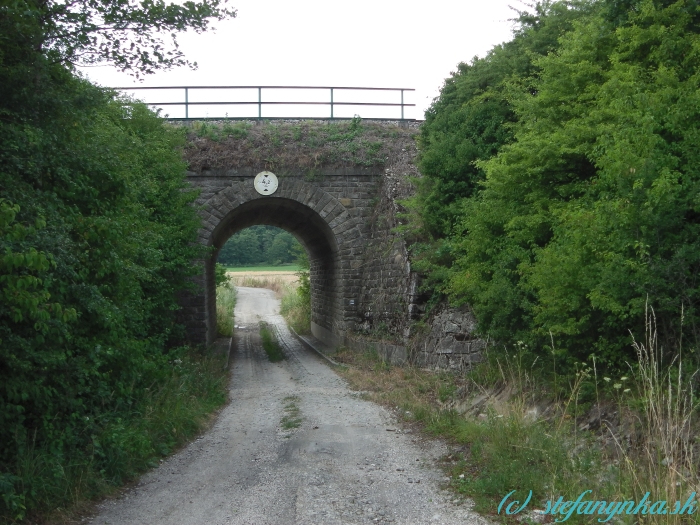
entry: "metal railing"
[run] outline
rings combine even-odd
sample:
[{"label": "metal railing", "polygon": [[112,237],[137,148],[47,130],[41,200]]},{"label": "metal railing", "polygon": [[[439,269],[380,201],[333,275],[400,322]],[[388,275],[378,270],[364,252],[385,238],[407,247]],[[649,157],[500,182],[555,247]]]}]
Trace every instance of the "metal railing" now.
[{"label": "metal railing", "polygon": [[[287,118],[311,118],[336,119],[334,110],[336,106],[350,106],[401,107],[401,120],[415,120],[405,118],[404,108],[416,106],[411,103],[405,103],[404,92],[416,90],[411,88],[387,88],[353,87],[298,86],[297,86],[165,86],[161,87],[118,87],[113,89],[123,91],[168,90],[184,90],[184,102],[158,102],[144,101],[150,106],[184,106],[185,112],[185,120],[190,120],[190,106],[199,106],[244,105],[257,105],[258,109],[257,119],[270,118],[274,117],[263,117],[263,105],[305,105],[309,106],[326,105],[330,106],[330,117],[283,117]],[[249,90],[257,90],[258,101],[190,101],[190,92],[196,90],[222,90],[220,89]],[[393,91],[400,92],[400,102],[396,103],[376,102],[340,102],[334,100],[334,94],[341,90],[364,91]],[[273,101],[263,100],[263,90],[281,90],[329,90],[329,100],[323,101]],[[233,117],[233,119],[250,119],[256,117]],[[224,118],[222,117],[208,117],[212,118]]]}]

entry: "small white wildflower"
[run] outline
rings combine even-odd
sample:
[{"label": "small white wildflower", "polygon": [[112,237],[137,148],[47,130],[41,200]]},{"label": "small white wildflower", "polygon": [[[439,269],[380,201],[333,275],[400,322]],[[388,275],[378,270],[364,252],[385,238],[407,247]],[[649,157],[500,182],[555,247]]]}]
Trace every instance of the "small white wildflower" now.
[{"label": "small white wildflower", "polygon": [[626,389],[622,392],[626,393],[630,392],[630,389],[628,388]]},{"label": "small white wildflower", "polygon": [[616,389],[620,389],[622,385],[620,383],[616,383],[615,385],[614,383],[614,388]]},{"label": "small white wildflower", "polygon": [[624,376],[622,378],[621,376],[621,381],[625,381],[629,378],[625,376]]},{"label": "small white wildflower", "polygon": [[604,381],[609,382],[612,380],[608,377],[604,377],[604,379],[603,377]]}]

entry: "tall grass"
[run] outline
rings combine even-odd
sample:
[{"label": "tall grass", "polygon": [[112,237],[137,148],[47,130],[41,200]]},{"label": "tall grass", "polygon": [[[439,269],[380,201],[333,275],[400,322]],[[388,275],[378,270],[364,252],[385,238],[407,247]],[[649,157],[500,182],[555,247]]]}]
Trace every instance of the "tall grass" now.
[{"label": "tall grass", "polygon": [[236,301],[236,288],[228,284],[218,286],[216,292],[217,296],[216,301],[217,330],[220,335],[228,337],[233,335],[234,318],[233,318]]},{"label": "tall grass", "polygon": [[[641,498],[648,490],[657,498],[672,502],[685,499],[693,491],[700,492],[698,466],[695,462],[695,447],[696,437],[693,424],[693,417],[698,406],[694,399],[693,380],[698,371],[691,375],[684,372],[681,349],[677,352],[671,363],[665,366],[663,362],[663,350],[659,347],[654,314],[652,310],[646,317],[645,341],[633,343],[638,361],[634,374],[637,393],[636,398],[641,404],[641,409],[634,406],[632,401],[625,400],[626,410],[637,412],[639,444],[632,451],[617,440],[618,445],[624,459],[622,463],[630,489],[637,498]],[[688,517],[676,515],[666,516],[663,523],[673,524],[680,523]]]},{"label": "tall grass", "polygon": [[[663,364],[652,316],[648,322],[645,342],[634,342],[638,360],[630,368],[630,375],[616,380],[599,376],[594,367],[582,366],[571,376],[558,378],[559,387],[554,389],[538,375],[538,369],[522,358],[522,352],[492,356],[477,369],[464,375],[406,367],[391,366],[372,352],[360,353],[341,351],[333,358],[350,366],[340,371],[356,388],[366,391],[370,398],[397,410],[400,417],[419,423],[426,432],[446,438],[452,443],[454,452],[444,459],[443,466],[450,476],[450,485],[457,492],[474,499],[479,512],[494,515],[500,499],[515,488],[523,498],[532,489],[533,497],[530,509],[541,508],[547,500],[575,500],[583,491],[592,490],[585,499],[621,502],[632,500],[639,502],[648,491],[650,501],[666,500],[671,511],[678,500],[683,504],[693,492],[700,492],[695,454],[697,429],[693,419],[697,408],[692,387],[693,377],[684,372],[680,355],[671,363]],[[661,524],[700,523],[698,512],[692,515],[619,515],[611,522]],[[583,389],[599,392],[597,403],[583,407],[579,402]],[[589,523],[602,516],[576,516],[568,518],[567,523]],[[500,521],[514,524],[524,516],[499,516]],[[587,430],[589,421],[597,419],[598,431]]]},{"label": "tall grass", "polygon": [[0,514],[0,523],[15,523],[15,518],[23,515],[22,506],[34,509],[28,516],[29,520],[43,522],[48,518],[73,522],[72,517],[89,500],[108,494],[120,485],[159,463],[159,460],[185,443],[208,426],[213,412],[227,401],[227,374],[224,370],[222,356],[204,356],[194,351],[188,351],[172,361],[159,380],[146,389],[140,401],[127,416],[105,414],[99,423],[91,445],[74,457],[63,457],[50,450],[28,446],[18,462],[18,470],[15,474],[27,494],[31,494],[32,501],[10,501],[11,494],[7,494],[6,511]]},{"label": "tall grass", "polygon": [[296,281],[290,281],[290,277],[271,276],[273,277],[241,275],[229,275],[230,282],[237,286],[269,289],[275,292],[281,300],[280,312],[290,327],[300,334],[309,334],[311,318],[310,285],[308,271],[300,271],[295,274]]},{"label": "tall grass", "polygon": [[280,312],[287,322],[290,327],[299,334],[310,334],[311,310],[311,306],[309,298],[298,286],[289,286],[282,292]]}]

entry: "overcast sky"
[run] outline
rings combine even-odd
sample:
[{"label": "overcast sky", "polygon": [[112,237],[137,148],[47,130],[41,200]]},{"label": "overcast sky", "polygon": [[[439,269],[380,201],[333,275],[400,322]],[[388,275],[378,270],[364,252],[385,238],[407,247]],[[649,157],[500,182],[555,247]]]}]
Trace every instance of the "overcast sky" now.
[{"label": "overcast sky", "polygon": [[[353,86],[415,88],[416,93],[406,93],[406,102],[416,103],[417,107],[407,109],[406,118],[421,118],[445,79],[460,61],[468,61],[476,55],[483,56],[493,46],[511,38],[514,12],[508,5],[523,7],[519,0],[434,0],[427,2],[388,0],[356,0],[350,3],[331,0],[230,0],[230,4],[239,11],[235,19],[215,24],[216,30],[200,35],[183,33],[178,40],[187,57],[200,65],[196,72],[183,68],[148,76],[141,83],[108,67],[95,67],[82,69],[87,76],[103,86],[250,85]],[[329,112],[327,107],[284,108],[279,106],[268,106],[262,110],[266,116],[291,116],[285,110],[297,115],[311,116],[312,111]],[[328,92],[298,93],[263,93],[263,100],[280,100],[303,99],[328,100]],[[230,93],[191,93],[190,100],[234,99],[257,100],[257,92]],[[364,117],[398,115],[399,108],[382,109],[383,115],[372,114],[368,107],[336,108],[336,116],[357,113]],[[184,93],[178,92],[152,92],[146,100],[155,101],[184,100]],[[362,92],[335,93],[335,100],[362,101]],[[372,95],[376,101],[400,102],[400,93],[380,93]],[[237,110],[257,113],[257,106],[246,106]],[[211,117],[212,107],[198,108]],[[173,116],[179,116],[177,108],[166,109]],[[225,108],[230,116],[235,116],[236,108]]]}]

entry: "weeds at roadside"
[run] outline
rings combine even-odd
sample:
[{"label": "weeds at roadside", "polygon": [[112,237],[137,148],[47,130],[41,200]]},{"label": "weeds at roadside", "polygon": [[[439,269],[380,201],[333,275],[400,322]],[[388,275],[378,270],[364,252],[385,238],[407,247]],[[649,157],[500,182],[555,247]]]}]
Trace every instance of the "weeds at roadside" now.
[{"label": "weeds at roadside", "polygon": [[[636,416],[640,424],[638,429],[639,441],[635,450],[627,447],[618,435],[613,437],[623,459],[623,476],[631,494],[640,499],[649,490],[656,498],[672,502],[686,499],[691,492],[700,492],[700,479],[695,458],[697,439],[692,417],[697,413],[698,403],[694,395],[693,383],[697,370],[692,375],[683,371],[682,348],[677,352],[670,365],[665,366],[663,362],[663,352],[658,343],[655,314],[652,310],[646,312],[645,342],[633,342],[638,360],[633,386],[638,390],[637,399],[643,404]],[[632,411],[632,389],[623,387],[624,380],[613,383],[613,389],[617,391],[618,405],[621,410]],[[684,516],[674,515],[667,518],[664,523],[674,524],[683,522]],[[696,515],[696,524],[700,519]]]},{"label": "weeds at roadside", "polygon": [[285,357],[273,328],[266,323],[261,321],[259,325],[259,330],[263,348],[271,362],[278,362],[286,358]]},{"label": "weeds at roadside", "polygon": [[[16,475],[26,487],[31,488],[37,511],[27,516],[28,522],[77,523],[75,516],[88,507],[86,502],[113,493],[119,486],[158,464],[161,459],[179,448],[208,427],[216,410],[226,403],[228,395],[228,374],[224,369],[224,358],[219,355],[202,355],[199,351],[183,349],[174,354],[167,371],[163,371],[161,379],[146,389],[143,396],[128,418],[106,415],[97,424],[91,447],[74,457],[57,457],[53,451],[29,447],[23,452]],[[0,523],[14,523],[11,516],[0,515]],[[5,491],[8,507],[12,508],[11,493]],[[15,505],[21,505],[22,501],[14,501]]]},{"label": "weeds at roadside", "polygon": [[233,318],[236,301],[236,291],[234,286],[229,284],[218,286],[216,292],[216,309],[217,331],[220,335],[228,337],[233,335],[234,320]]},{"label": "weeds at roadside", "polygon": [[281,299],[280,313],[285,319],[288,325],[298,334],[311,334],[311,313],[310,284],[309,271],[301,270],[296,274],[299,279],[297,286],[288,286],[284,288]]},{"label": "weeds at roadside", "polygon": [[[612,502],[640,501],[648,491],[651,501],[662,500],[669,502],[669,514],[676,501],[684,502],[700,485],[693,450],[696,446],[696,427],[691,424],[698,405],[693,405],[692,376],[683,373],[680,358],[670,367],[662,367],[653,324],[650,319],[646,342],[634,344],[639,359],[628,375],[617,380],[606,377],[600,378],[595,366],[582,365],[569,377],[556,378],[559,385],[566,384],[568,389],[549,393],[529,361],[522,359],[522,352],[493,354],[471,372],[463,374],[388,365],[374,352],[357,353],[342,350],[333,357],[348,367],[338,370],[356,389],[364,391],[370,399],[394,409],[407,423],[416,424],[426,433],[448,439],[454,450],[441,461],[451,489],[474,500],[476,510],[495,517],[499,501],[514,488],[521,497],[533,490],[531,509],[544,508],[545,501],[574,500],[585,491],[590,490],[585,499]],[[648,515],[643,518],[647,524],[700,523],[696,512],[692,515]],[[584,388],[605,394],[606,398],[584,408],[579,401]],[[591,517],[573,514],[567,523],[591,523]],[[518,523],[527,516],[501,516],[497,518],[505,523]],[[598,432],[589,431],[589,421],[594,420],[598,408]],[[615,407],[604,418],[600,417],[600,405]],[[619,523],[633,523],[641,517],[624,515]]]}]

